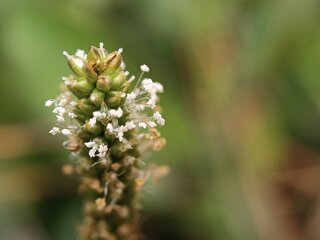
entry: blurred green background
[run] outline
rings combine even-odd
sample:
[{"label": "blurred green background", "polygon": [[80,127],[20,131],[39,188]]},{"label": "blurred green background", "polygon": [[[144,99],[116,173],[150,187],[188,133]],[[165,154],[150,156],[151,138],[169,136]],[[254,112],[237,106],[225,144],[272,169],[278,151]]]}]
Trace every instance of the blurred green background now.
[{"label": "blurred green background", "polygon": [[149,240],[239,240],[315,240],[320,239],[320,78],[320,2],[316,0],[284,0],[280,1],[244,0],[233,1],[225,0],[153,0],[119,0],[115,1],[83,0],[50,1],[45,0],[0,0],[0,240],[65,240],[76,239],[76,226],[81,220],[81,199],[77,192],[77,178],[62,176],[61,166],[68,161],[68,154],[61,146],[61,140],[47,134],[55,120],[49,109],[44,109],[44,101],[58,94],[61,77],[69,73],[62,51],[75,52],[77,48],[85,49],[102,41],[110,51],[123,47],[127,70],[137,75],[141,64],[146,64],[151,68],[150,77],[166,86],[161,101],[167,123],[162,132],[168,143],[165,149],[146,161],[169,165],[172,172],[155,186],[148,185],[144,191],[144,218],[143,231]]}]

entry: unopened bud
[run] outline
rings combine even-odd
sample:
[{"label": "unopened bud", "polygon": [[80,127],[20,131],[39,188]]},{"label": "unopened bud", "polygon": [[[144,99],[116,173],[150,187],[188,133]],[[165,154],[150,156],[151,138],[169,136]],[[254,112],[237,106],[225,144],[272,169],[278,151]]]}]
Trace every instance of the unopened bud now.
[{"label": "unopened bud", "polygon": [[120,66],[122,61],[122,57],[120,53],[119,52],[115,52],[108,55],[104,63],[104,70],[102,74],[105,75],[109,75],[115,72]]},{"label": "unopened bud", "polygon": [[83,66],[84,64],[83,60],[77,57],[72,56],[70,55],[65,51],[62,53],[67,57],[67,61],[70,68],[77,76],[82,77],[84,76]]},{"label": "unopened bud", "polygon": [[124,98],[124,93],[120,91],[110,91],[105,98],[105,101],[108,107],[112,108],[119,107],[121,104]]},{"label": "unopened bud", "polygon": [[102,210],[106,205],[106,202],[104,198],[97,198],[95,202],[98,209],[98,210]]},{"label": "unopened bud", "polygon": [[76,119],[82,123],[84,123],[86,119],[87,120],[88,119],[88,115],[85,115],[79,108],[75,108],[73,111],[73,113],[76,115]]},{"label": "unopened bud", "polygon": [[110,134],[110,133],[107,129],[104,133],[104,137],[108,140],[107,141],[111,143],[114,142],[115,138],[116,138],[114,134]]},{"label": "unopened bud", "polygon": [[93,112],[97,110],[97,108],[87,99],[80,99],[79,101],[78,99],[77,107],[82,113],[88,116],[91,116]]},{"label": "unopened bud", "polygon": [[94,88],[95,87],[86,80],[87,79],[83,79],[78,81],[72,82],[73,83],[67,85],[68,88],[76,97],[81,98],[88,97],[91,93]]},{"label": "unopened bud", "polygon": [[126,81],[126,75],[122,71],[118,74],[112,79],[112,85],[111,89],[114,90],[121,90],[122,88],[122,87]]},{"label": "unopened bud", "polygon": [[123,153],[121,149],[122,149],[120,145],[119,144],[115,144],[117,145],[112,146],[111,151],[111,155],[112,159],[116,159],[117,160],[122,158],[123,157]]},{"label": "unopened bud", "polygon": [[69,164],[67,164],[63,166],[62,171],[65,175],[72,175],[74,172],[74,167],[71,165]]},{"label": "unopened bud", "polygon": [[109,92],[109,91],[111,87],[111,78],[108,76],[100,75],[98,78],[96,85],[97,89],[98,89],[103,92],[105,93]]},{"label": "unopened bud", "polygon": [[81,142],[79,138],[71,137],[71,138],[63,143],[63,146],[67,149],[73,152],[76,152],[80,150],[82,146]]},{"label": "unopened bud", "polygon": [[98,123],[92,126],[89,121],[86,121],[86,122],[83,127],[84,130],[90,133],[95,136],[97,136],[101,134],[103,130],[101,124]]},{"label": "unopened bud", "polygon": [[101,106],[101,105],[104,100],[105,94],[102,92],[96,89],[94,89],[91,94],[90,97],[90,101],[97,107]]},{"label": "unopened bud", "polygon": [[93,66],[95,64],[92,62],[85,62],[83,70],[84,68],[85,75],[88,80],[88,82],[93,83],[95,83],[97,79],[97,75],[98,76]]},{"label": "unopened bud", "polygon": [[89,49],[87,56],[87,60],[88,62],[93,61],[95,61],[101,58],[100,57],[99,49],[93,46],[92,45]]}]

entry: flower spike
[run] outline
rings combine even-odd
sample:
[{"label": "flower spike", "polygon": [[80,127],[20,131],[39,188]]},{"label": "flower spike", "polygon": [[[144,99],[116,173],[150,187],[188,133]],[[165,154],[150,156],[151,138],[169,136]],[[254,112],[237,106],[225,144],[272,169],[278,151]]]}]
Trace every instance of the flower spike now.
[{"label": "flower spike", "polygon": [[134,86],[130,85],[135,81],[135,76],[126,71],[122,56],[123,49],[108,53],[101,41],[98,48],[91,46],[88,51],[78,50],[72,55],[65,51],[63,52],[74,75],[62,78],[66,89],[55,99],[50,99],[45,102],[45,107],[53,107],[53,112],[56,116],[57,124],[48,132],[53,135],[63,135],[68,139],[62,144],[66,149],[72,152],[72,157],[77,159],[74,168],[68,163],[63,169],[67,174],[78,173],[81,179],[80,191],[89,193],[85,199],[84,221],[80,228],[79,239],[83,240],[96,239],[114,240],[121,239],[139,239],[134,236],[141,236],[138,230],[138,224],[139,194],[146,180],[150,177],[158,177],[168,172],[168,168],[163,166],[158,169],[154,166],[146,167],[143,159],[147,151],[159,151],[166,143],[165,139],[160,137],[160,132],[156,129],[165,124],[165,120],[159,110],[158,104],[159,100],[158,94],[163,92],[163,85],[148,78],[143,78],[143,74],[149,72],[149,67],[144,64],[140,66],[141,74]]}]

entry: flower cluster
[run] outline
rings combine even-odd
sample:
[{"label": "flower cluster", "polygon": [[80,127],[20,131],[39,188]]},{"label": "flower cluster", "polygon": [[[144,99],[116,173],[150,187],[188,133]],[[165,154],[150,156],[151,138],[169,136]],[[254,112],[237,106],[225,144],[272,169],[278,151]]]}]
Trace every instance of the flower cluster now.
[{"label": "flower cluster", "polygon": [[142,64],[140,77],[136,80],[135,76],[129,77],[130,73],[126,70],[121,54],[123,49],[108,53],[101,42],[99,48],[91,46],[87,53],[80,49],[73,55],[63,52],[67,59],[69,65],[74,74],[63,78],[63,92],[55,99],[45,101],[45,107],[53,107],[53,112],[56,116],[56,125],[48,132],[53,135],[61,134],[69,137],[63,145],[72,152],[73,159],[77,159],[74,169],[82,177],[80,189],[86,192],[92,192],[87,199],[85,209],[85,218],[80,235],[81,239],[124,239],[138,237],[137,229],[133,219],[136,219],[136,214],[138,203],[137,198],[140,188],[151,173],[155,172],[153,166],[152,171],[144,170],[142,158],[145,152],[149,150],[160,150],[165,144],[165,140],[160,137],[160,133],[156,128],[165,124],[165,120],[161,114],[161,109],[157,104],[159,100],[158,94],[163,92],[163,85],[143,76],[150,70],[148,66]]}]

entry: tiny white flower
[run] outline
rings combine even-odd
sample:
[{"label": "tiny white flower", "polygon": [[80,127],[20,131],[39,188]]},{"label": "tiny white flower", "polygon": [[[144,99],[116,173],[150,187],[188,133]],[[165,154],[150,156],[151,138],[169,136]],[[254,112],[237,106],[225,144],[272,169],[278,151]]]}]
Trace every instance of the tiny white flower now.
[{"label": "tiny white flower", "polygon": [[94,119],[95,118],[97,119],[100,120],[106,117],[106,113],[98,111],[97,111],[93,112]]},{"label": "tiny white flower", "polygon": [[68,100],[65,98],[64,98],[60,100],[58,105],[63,107],[64,106],[68,103]]},{"label": "tiny white flower", "polygon": [[97,149],[93,148],[89,151],[89,155],[91,158],[95,157]]},{"label": "tiny white flower", "polygon": [[80,58],[85,60],[87,56],[84,50],[78,49],[77,50],[75,54],[76,57]]},{"label": "tiny white flower", "polygon": [[109,131],[107,132],[113,133],[114,129],[112,124],[110,123],[108,123],[106,127],[106,129]]},{"label": "tiny white flower", "polygon": [[118,132],[116,136],[121,143],[123,140],[124,133],[122,132]]},{"label": "tiny white flower", "polygon": [[128,93],[126,97],[127,101],[131,102],[132,101],[136,98],[136,94],[133,92],[129,93]]},{"label": "tiny white flower", "polygon": [[73,119],[77,117],[77,115],[72,112],[68,112],[68,116]]},{"label": "tiny white flower", "polygon": [[120,107],[116,110],[112,109],[108,111],[109,115],[112,117],[120,118],[123,114],[123,111]]},{"label": "tiny white flower", "polygon": [[122,125],[117,128],[113,130],[117,133],[116,136],[119,140],[121,142],[122,142],[124,138],[123,139],[124,133],[125,132],[128,130],[125,128],[126,127]]},{"label": "tiny white flower", "polygon": [[63,135],[71,135],[71,131],[68,129],[62,129],[61,132]]},{"label": "tiny white flower", "polygon": [[151,78],[144,78],[141,83],[143,86],[147,86],[151,84],[153,84],[153,82]]},{"label": "tiny white flower", "polygon": [[152,126],[152,128],[157,126],[157,124],[156,123],[152,121],[148,121],[147,123],[151,128]]},{"label": "tiny white flower", "polygon": [[103,157],[105,156],[108,150],[108,146],[104,144],[100,144],[99,147],[98,152],[99,152],[98,156],[102,158]]},{"label": "tiny white flower", "polygon": [[77,102],[76,101],[72,101],[71,100],[70,105],[73,107],[77,106]]},{"label": "tiny white flower", "polygon": [[161,114],[157,111],[157,112],[154,113],[153,116],[157,123],[158,124],[161,126],[163,126],[165,124],[165,120],[163,119]]},{"label": "tiny white flower", "polygon": [[45,107],[49,107],[53,105],[52,104],[56,101],[54,100],[50,99],[45,102]]},{"label": "tiny white flower", "polygon": [[62,123],[65,121],[64,117],[60,115],[57,115],[56,118],[57,122]]},{"label": "tiny white flower", "polygon": [[89,125],[92,127],[94,127],[96,123],[96,118],[91,118],[89,121]]},{"label": "tiny white flower", "polygon": [[91,148],[97,145],[96,144],[94,141],[88,141],[90,142],[85,142],[84,145],[89,148]]},{"label": "tiny white flower", "polygon": [[125,128],[128,130],[130,130],[135,128],[136,127],[136,123],[135,125],[134,121],[128,121],[127,123],[126,121]]},{"label": "tiny white flower", "polygon": [[53,127],[49,132],[50,134],[55,135],[60,132],[60,129],[57,127]]},{"label": "tiny white flower", "polygon": [[143,122],[139,122],[139,127],[141,127],[145,129],[147,126],[147,124]]},{"label": "tiny white flower", "polygon": [[144,64],[140,66],[141,71],[144,72],[149,72],[150,69],[149,68],[147,65]]},{"label": "tiny white flower", "polygon": [[141,84],[144,90],[149,93],[149,94],[154,95],[158,92],[163,92],[163,85],[157,82],[153,82],[150,78],[146,78],[144,79],[143,79]]},{"label": "tiny white flower", "polygon": [[143,104],[139,104],[135,105],[136,110],[139,111],[143,111],[145,109],[145,105]]},{"label": "tiny white flower", "polygon": [[66,111],[64,107],[58,106],[60,107],[56,107],[53,111],[53,113],[60,115],[63,115],[65,112]]},{"label": "tiny white flower", "polygon": [[156,106],[156,98],[153,96],[148,100],[147,105],[152,109],[154,109]]}]

